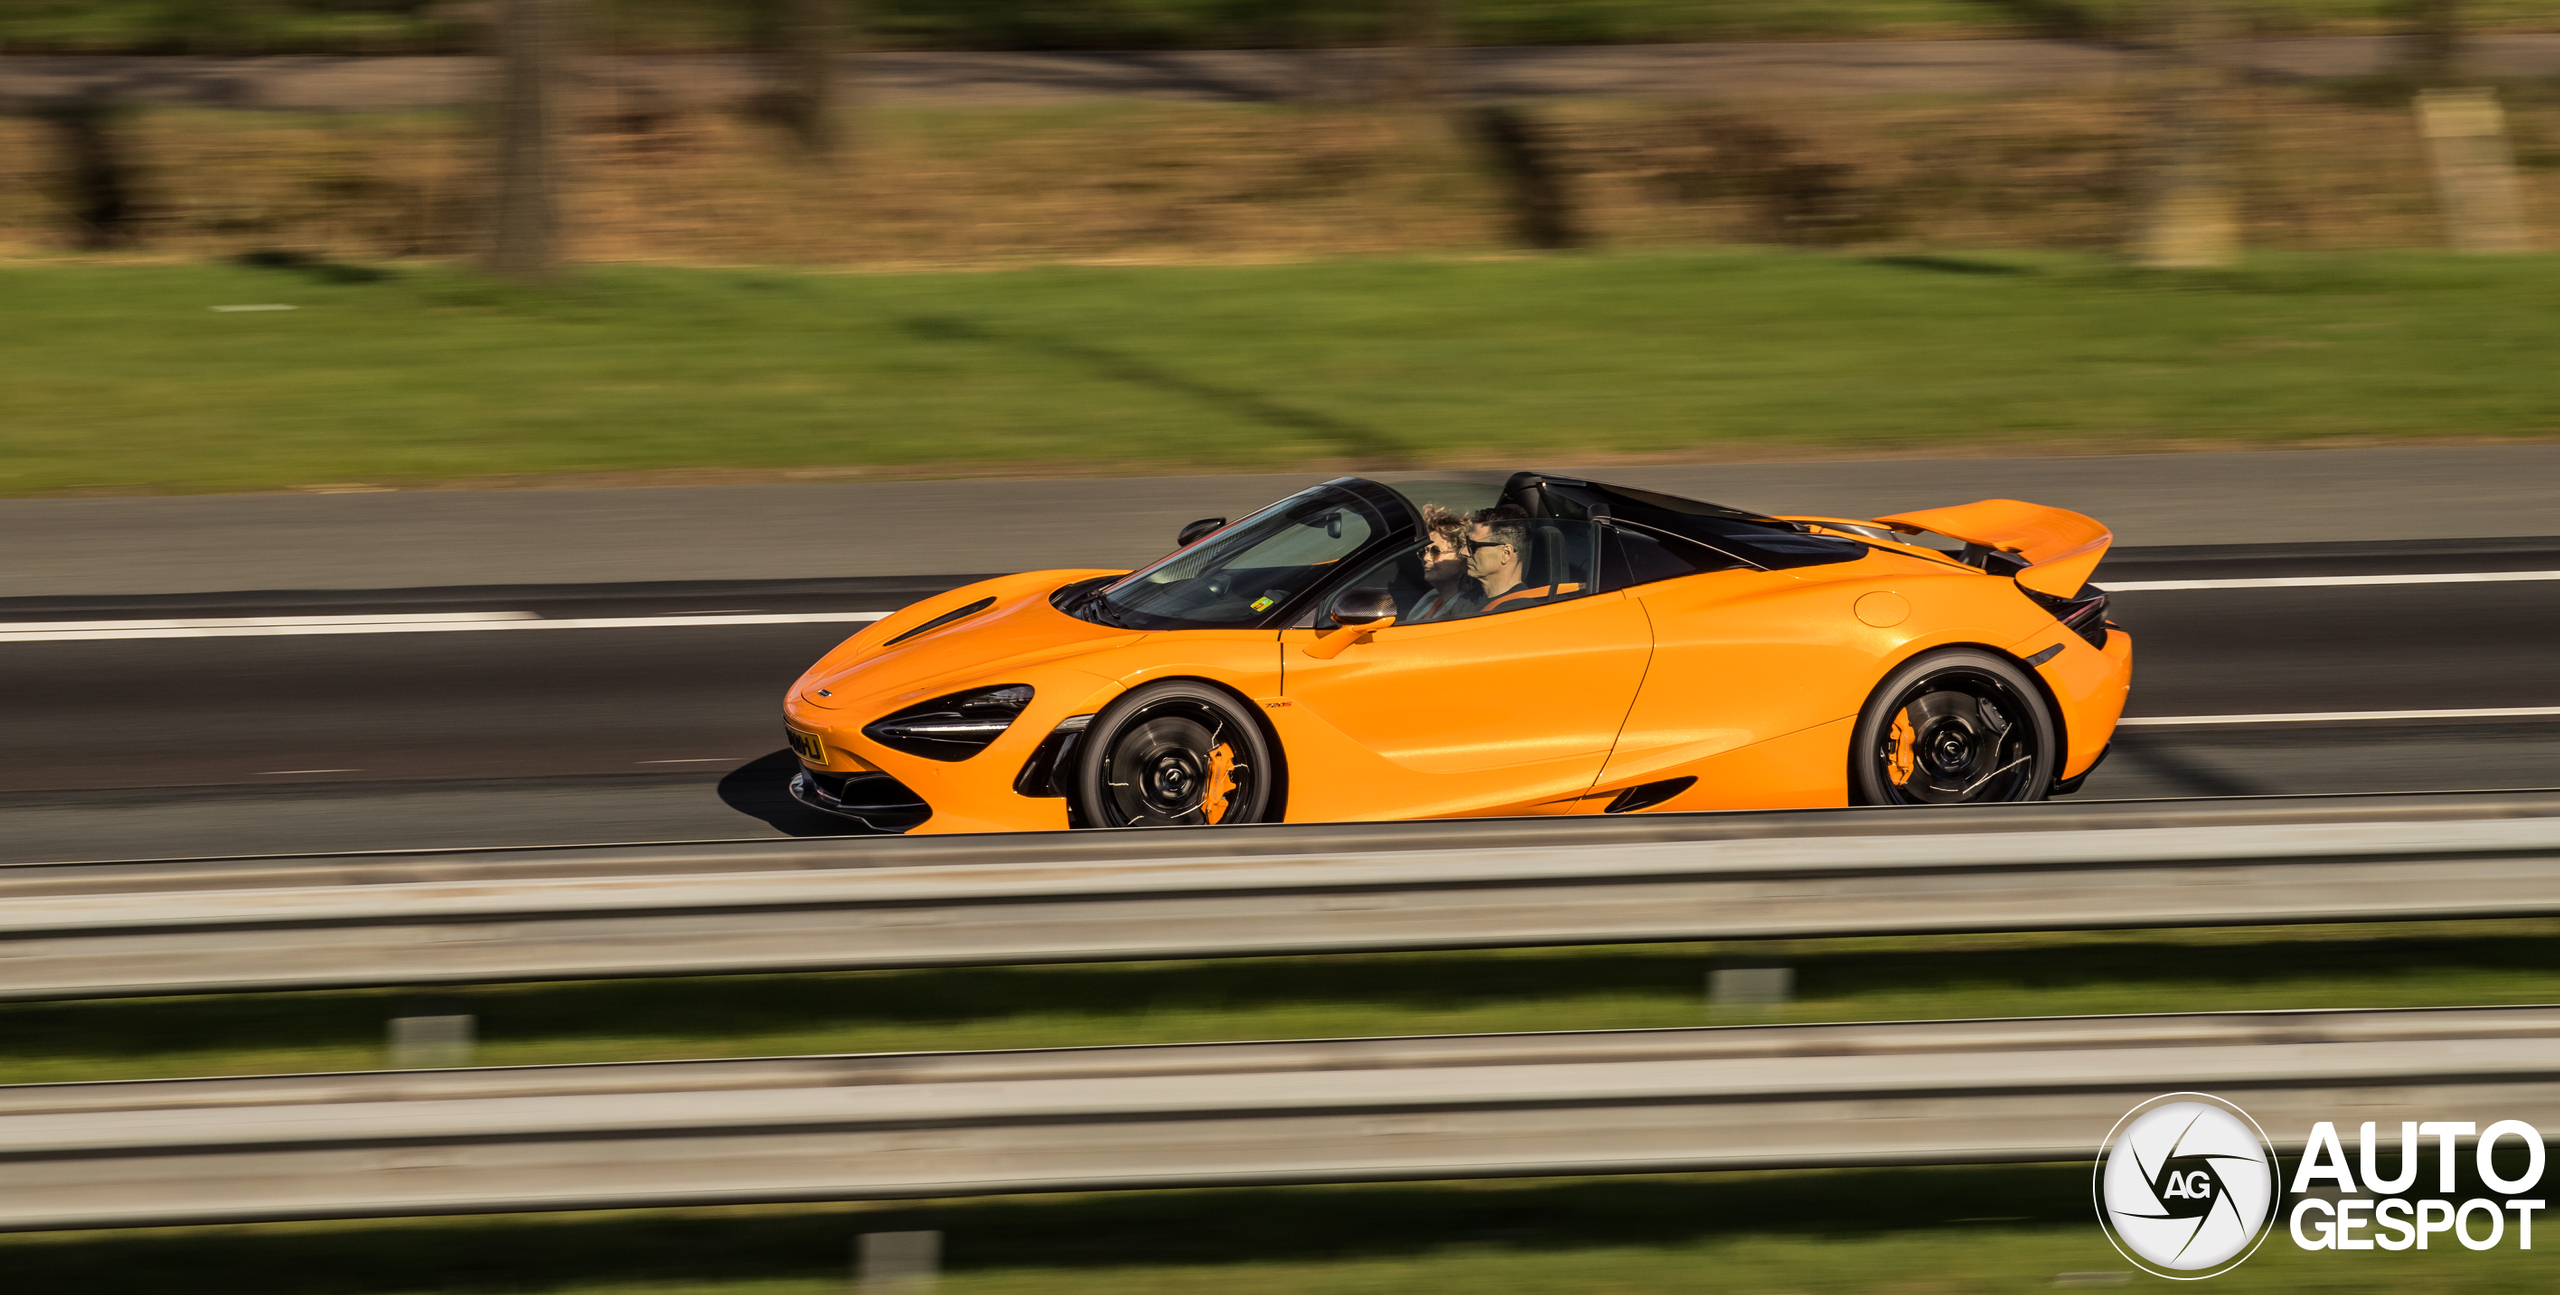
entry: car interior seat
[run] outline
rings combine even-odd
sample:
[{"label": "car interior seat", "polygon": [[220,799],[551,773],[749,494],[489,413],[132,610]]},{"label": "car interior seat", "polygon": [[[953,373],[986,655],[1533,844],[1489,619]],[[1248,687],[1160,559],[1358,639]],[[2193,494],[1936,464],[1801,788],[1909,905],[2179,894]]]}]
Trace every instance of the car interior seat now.
[{"label": "car interior seat", "polygon": [[1597,526],[1588,522],[1540,522],[1537,529],[1543,569],[1538,573],[1540,581],[1553,588],[1553,596],[1564,598],[1593,590],[1596,570]]},{"label": "car interior seat", "polygon": [[1536,551],[1524,575],[1523,585],[1551,588],[1564,579],[1569,568],[1563,529],[1552,522],[1541,520],[1533,523],[1533,540]]}]

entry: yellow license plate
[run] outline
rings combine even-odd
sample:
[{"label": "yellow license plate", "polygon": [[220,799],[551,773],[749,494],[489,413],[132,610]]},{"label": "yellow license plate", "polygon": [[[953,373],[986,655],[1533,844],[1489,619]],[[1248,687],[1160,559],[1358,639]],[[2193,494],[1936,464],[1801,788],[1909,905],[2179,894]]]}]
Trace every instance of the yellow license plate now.
[{"label": "yellow license plate", "polygon": [[786,736],[791,748],[800,758],[813,764],[823,765],[826,760],[826,750],[823,742],[817,735],[804,733],[797,730],[786,729]]}]

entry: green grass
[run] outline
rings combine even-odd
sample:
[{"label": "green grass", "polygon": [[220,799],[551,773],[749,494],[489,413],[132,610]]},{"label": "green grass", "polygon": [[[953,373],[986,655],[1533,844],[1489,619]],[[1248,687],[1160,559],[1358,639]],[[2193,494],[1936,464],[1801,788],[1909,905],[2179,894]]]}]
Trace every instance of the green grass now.
[{"label": "green grass", "polygon": [[[826,275],[764,270],[593,269],[553,292],[506,289],[451,270],[44,265],[1,268],[0,494],[241,490],[339,482],[418,483],[508,474],[861,466],[902,472],[1233,469],[1310,463],[1495,463],[1526,454],[1722,455],[1829,451],[2065,450],[2370,438],[2560,435],[2560,258],[2290,257],[2216,275],[2147,275],[2068,256],[1882,257],[1730,252],[1466,261],[1360,261],[1265,267],[1048,268],[992,273]],[[212,305],[292,303],[293,312],[214,313]]]},{"label": "green grass", "polygon": [[[1639,1292],[1877,1292],[1898,1295],[2051,1291],[2058,1273],[2127,1272],[2092,1218],[2085,1165],[1975,1169],[1910,1169],[1054,1196],[913,1203],[148,1230],[0,1238],[0,1266],[14,1295],[402,1295],[552,1292],[569,1295],[842,1295],[856,1233],[927,1228],[944,1232],[944,1295],[1191,1295],[1383,1295],[1387,1292],[1470,1292],[1485,1295],[1634,1295]],[[2302,1252],[2278,1235],[2211,1289],[2232,1292],[2394,1292],[2400,1295],[2548,1291],[2552,1260],[2512,1246],[2475,1254],[2443,1242],[2426,1252]]]},{"label": "green grass", "polygon": [[[2549,956],[2560,922],[1783,942],[1758,945],[1683,945],[520,985],[437,992],[365,991],[0,1006],[0,1083],[379,1068],[386,1020],[397,1015],[469,1013],[478,1019],[481,1064],[499,1065],[821,1053],[1010,1048],[1292,1038],[2066,1014],[2560,1002],[2560,966]],[[1779,1009],[1708,1009],[1703,991],[1710,967],[1774,962],[1796,968],[1798,1001]]]},{"label": "green grass", "polygon": [[[1452,7],[1458,39],[1474,45],[1911,36],[2085,36],[2126,32],[2143,16],[2132,0],[1522,0],[1475,0]],[[867,42],[876,48],[1094,49],[1319,46],[1372,43],[1386,36],[1389,7],[1369,0],[1084,0],[1068,5],[1000,0],[870,0],[863,8]],[[460,9],[423,0],[15,0],[0,17],[0,43],[17,50],[180,52],[434,51],[474,49],[482,37]],[[593,0],[584,13],[588,38],[620,50],[736,48],[761,38],[770,8],[726,0]],[[2247,15],[2259,29],[2274,32],[2371,32],[2403,29],[2410,12],[2395,0],[2262,0]],[[2470,0],[2463,21],[2480,29],[2548,29],[2549,7],[2529,0]]]}]

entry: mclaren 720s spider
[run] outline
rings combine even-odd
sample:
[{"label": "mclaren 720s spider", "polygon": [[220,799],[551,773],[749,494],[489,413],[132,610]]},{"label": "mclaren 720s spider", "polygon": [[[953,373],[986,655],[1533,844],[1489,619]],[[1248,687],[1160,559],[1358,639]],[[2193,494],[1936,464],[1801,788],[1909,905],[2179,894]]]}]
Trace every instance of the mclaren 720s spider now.
[{"label": "mclaren 720s spider", "polygon": [[1208,519],[1184,528],[1176,551],[1140,571],[1041,571],[984,581],[912,604],[828,652],[785,695],[785,729],[801,764],[790,789],[801,802],[888,831],[940,832],[2040,800],[2076,790],[2106,753],[2129,688],[2132,644],[2089,579],[2112,536],[2095,520],[2059,509],[1999,499],[1864,520],[1765,516],[1638,489],[1522,471],[1501,482],[1331,480],[1238,521]]}]

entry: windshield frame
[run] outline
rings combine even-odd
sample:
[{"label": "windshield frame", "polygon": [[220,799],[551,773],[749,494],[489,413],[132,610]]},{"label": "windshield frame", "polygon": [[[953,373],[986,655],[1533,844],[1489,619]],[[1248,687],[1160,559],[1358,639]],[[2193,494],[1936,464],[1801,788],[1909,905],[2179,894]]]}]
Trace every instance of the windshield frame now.
[{"label": "windshield frame", "polygon": [[[1341,583],[1341,571],[1365,571],[1382,553],[1418,540],[1421,524],[1418,512],[1399,493],[1373,480],[1344,476],[1296,492],[1123,576],[1069,586],[1054,600],[1061,610],[1080,619],[1121,628],[1153,632],[1196,630],[1273,630],[1293,623]],[[1312,580],[1308,586],[1247,621],[1199,622],[1138,611],[1109,602],[1110,594],[1257,520],[1305,501],[1329,496],[1371,515],[1381,524],[1365,543],[1327,564],[1338,569]]]}]

